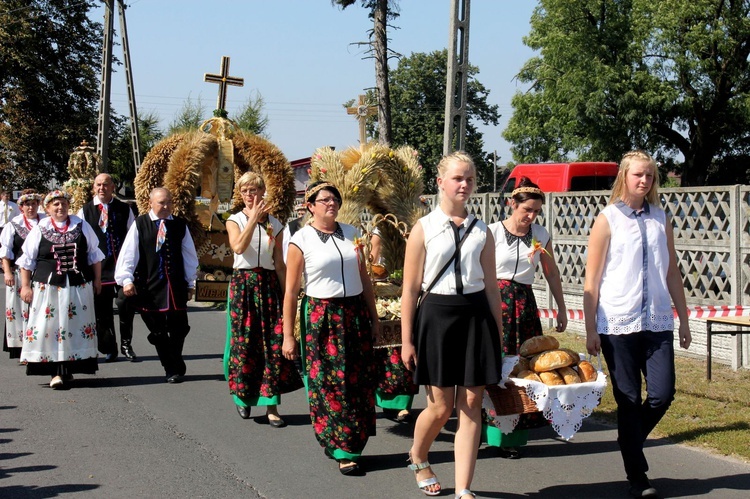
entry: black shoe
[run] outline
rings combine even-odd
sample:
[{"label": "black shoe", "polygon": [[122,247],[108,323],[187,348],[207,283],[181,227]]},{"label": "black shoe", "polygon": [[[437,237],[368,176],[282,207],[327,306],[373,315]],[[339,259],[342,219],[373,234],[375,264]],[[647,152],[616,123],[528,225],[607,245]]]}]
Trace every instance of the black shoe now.
[{"label": "black shoe", "polygon": [[357,463],[352,461],[351,462],[345,463],[339,462],[339,470],[342,475],[353,476],[361,476],[362,472]]},{"label": "black shoe", "polygon": [[236,404],[236,408],[239,415],[242,419],[249,419],[251,410],[250,407],[241,406]]},{"label": "black shoe", "polygon": [[284,420],[280,418],[278,419],[271,419],[267,417],[268,423],[271,427],[278,428],[282,428],[286,426],[286,424]]},{"label": "black shoe", "polygon": [[180,383],[183,381],[183,377],[179,375],[172,375],[166,378],[167,383],[174,384]]},{"label": "black shoe", "polygon": [[643,476],[638,478],[629,480],[631,486],[630,487],[629,492],[632,497],[639,498],[655,498],[659,497],[656,489],[652,487],[645,473]]},{"label": "black shoe", "polygon": [[109,363],[110,362],[115,362],[118,357],[118,353],[116,350],[112,353],[106,354],[105,358],[105,362]]},{"label": "black shoe", "polygon": [[129,341],[127,344],[124,340],[123,342],[120,349],[121,353],[130,361],[136,361],[137,357]]},{"label": "black shoe", "polygon": [[497,450],[497,455],[502,458],[507,459],[521,459],[520,450],[516,447],[498,447]]}]

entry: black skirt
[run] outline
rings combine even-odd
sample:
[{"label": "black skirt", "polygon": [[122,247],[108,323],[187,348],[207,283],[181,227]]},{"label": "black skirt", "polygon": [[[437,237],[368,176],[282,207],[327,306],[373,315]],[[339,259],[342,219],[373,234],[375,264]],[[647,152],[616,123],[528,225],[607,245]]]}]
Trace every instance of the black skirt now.
[{"label": "black skirt", "polygon": [[485,291],[464,295],[449,295],[427,294],[422,301],[417,311],[414,330],[417,361],[415,380],[416,384],[444,387],[459,386],[472,387],[498,383],[501,379],[502,356],[497,325],[491,313]]}]

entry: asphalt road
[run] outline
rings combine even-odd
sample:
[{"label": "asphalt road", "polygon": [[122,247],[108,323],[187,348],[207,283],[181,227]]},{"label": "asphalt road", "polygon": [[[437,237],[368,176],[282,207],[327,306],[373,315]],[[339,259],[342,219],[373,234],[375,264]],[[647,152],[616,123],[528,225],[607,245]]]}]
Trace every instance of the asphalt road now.
[{"label": "asphalt road", "polygon": [[[188,371],[184,384],[168,385],[152,346],[147,343],[144,323],[136,316],[134,348],[141,361],[134,364],[125,360],[101,365],[97,376],[78,375],[71,390],[53,391],[44,377],[26,377],[24,368],[4,354],[0,360],[0,498],[101,497],[115,498],[148,497],[171,498],[215,497],[320,498],[423,498],[405,464],[412,428],[378,417],[377,436],[371,439],[360,462],[367,475],[347,478],[338,473],[335,462],[325,458],[311,430],[305,396],[301,390],[283,397],[281,412],[289,426],[278,430],[265,425],[260,410],[249,420],[242,420],[236,413],[222,373],[225,315],[205,304],[194,304],[189,316],[192,329],[185,346]],[[482,498],[594,498],[627,497],[627,488],[613,428],[588,421],[570,443],[556,439],[551,429],[534,430],[523,458],[512,462],[497,457],[486,447],[481,448],[473,489]],[[658,439],[650,439],[647,447],[652,483],[664,497],[747,498],[750,494],[750,465]],[[437,439],[430,458],[448,496],[453,494],[452,440],[456,422],[453,418]],[[425,406],[422,395],[415,402],[416,411]]]}]

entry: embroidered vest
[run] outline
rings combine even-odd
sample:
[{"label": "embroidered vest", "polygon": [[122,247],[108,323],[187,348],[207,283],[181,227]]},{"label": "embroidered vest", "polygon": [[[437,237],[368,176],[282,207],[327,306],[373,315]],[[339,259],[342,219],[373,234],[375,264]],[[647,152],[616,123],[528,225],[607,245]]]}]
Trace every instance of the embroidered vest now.
[{"label": "embroidered vest", "polygon": [[37,265],[32,277],[34,282],[46,283],[61,287],[66,287],[66,276],[71,286],[78,286],[93,280],[93,270],[88,263],[88,248],[87,241],[79,223],[75,228],[64,233],[59,233],[51,227],[41,229],[42,238],[41,238],[37,260]]},{"label": "embroidered vest", "polygon": [[11,222],[15,230],[14,229],[13,245],[12,245],[14,257],[10,262],[11,268],[15,267],[15,262],[23,253],[22,246],[30,230],[24,225]]}]

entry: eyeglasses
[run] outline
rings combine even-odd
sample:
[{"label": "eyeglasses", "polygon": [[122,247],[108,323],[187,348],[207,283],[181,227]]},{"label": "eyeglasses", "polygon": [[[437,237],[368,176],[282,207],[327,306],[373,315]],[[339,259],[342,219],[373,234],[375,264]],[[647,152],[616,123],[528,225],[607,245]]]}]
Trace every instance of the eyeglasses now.
[{"label": "eyeglasses", "polygon": [[328,198],[320,199],[316,199],[314,203],[318,203],[328,205],[335,204],[339,204],[340,201],[336,198],[334,197],[330,197]]},{"label": "eyeglasses", "polygon": [[258,189],[252,188],[250,189],[240,189],[240,193],[246,195],[254,195],[258,193]]}]

